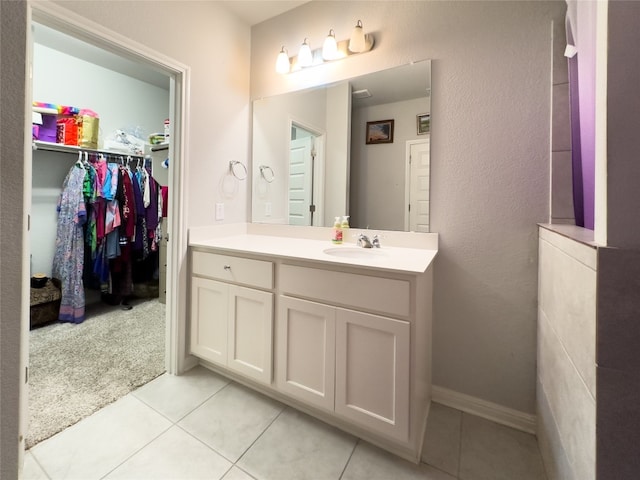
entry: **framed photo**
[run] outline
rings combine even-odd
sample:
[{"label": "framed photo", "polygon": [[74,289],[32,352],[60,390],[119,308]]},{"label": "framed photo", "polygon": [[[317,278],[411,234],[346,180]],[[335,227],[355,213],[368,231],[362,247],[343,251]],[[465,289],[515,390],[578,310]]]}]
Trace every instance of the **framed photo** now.
[{"label": "framed photo", "polygon": [[366,144],[370,144],[393,143],[394,127],[394,119],[387,120],[367,122],[366,127]]},{"label": "framed photo", "polygon": [[426,134],[430,132],[430,114],[426,113],[417,115],[417,134],[419,135]]}]

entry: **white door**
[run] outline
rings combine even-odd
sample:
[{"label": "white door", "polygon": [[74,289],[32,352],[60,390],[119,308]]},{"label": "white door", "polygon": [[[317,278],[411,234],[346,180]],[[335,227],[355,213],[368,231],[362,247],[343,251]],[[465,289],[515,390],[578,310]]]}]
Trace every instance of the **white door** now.
[{"label": "white door", "polygon": [[227,362],[227,342],[229,291],[228,284],[197,277],[192,277],[191,286],[191,342],[190,349],[193,354],[206,360],[225,366]]},{"label": "white door", "polygon": [[318,303],[282,296],[278,297],[277,332],[276,383],[279,390],[299,399],[330,411],[334,410],[335,346],[335,308]]},{"label": "white door", "polygon": [[408,209],[409,217],[409,221],[408,230],[418,232],[430,232],[429,224],[430,220],[429,216],[430,168],[429,139],[416,143],[411,143],[409,147],[409,179],[408,183],[409,199]]},{"label": "white door", "polygon": [[272,351],[273,293],[258,290],[230,285],[229,290],[228,362],[228,368],[266,384],[271,384],[272,376]]},{"label": "white door", "polygon": [[312,155],[313,137],[304,137],[299,139],[291,140],[290,149],[289,186],[288,194],[289,212],[289,225],[302,225],[307,226],[311,225],[311,216],[310,207],[312,203],[313,183],[313,168]]},{"label": "white door", "polygon": [[404,442],[408,439],[409,425],[410,323],[404,321],[337,308],[336,321],[336,385],[335,412],[372,430]]}]

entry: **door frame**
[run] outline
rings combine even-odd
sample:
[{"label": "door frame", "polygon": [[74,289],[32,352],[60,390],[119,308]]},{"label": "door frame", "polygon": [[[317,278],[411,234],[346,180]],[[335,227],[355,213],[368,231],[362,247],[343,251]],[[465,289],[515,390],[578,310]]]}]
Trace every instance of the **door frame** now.
[{"label": "door frame", "polygon": [[[314,138],[314,146],[316,153],[315,161],[313,165],[313,186],[312,184],[314,202],[316,209],[314,215],[314,220],[312,226],[324,226],[325,175],[326,165],[325,151],[326,131],[312,125],[293,116],[289,116],[288,122],[287,139],[287,169],[290,165],[289,157],[291,138],[291,130],[295,125],[313,134]],[[285,200],[287,205],[286,214],[286,219],[290,218],[289,217],[288,187],[287,187]],[[289,174],[289,169],[287,172],[287,179]]]},{"label": "door frame", "polygon": [[[170,95],[171,141],[168,152],[172,160],[169,166],[169,184],[171,199],[168,208],[169,221],[165,228],[169,238],[167,254],[167,287],[165,353],[165,368],[169,374],[181,374],[186,368],[186,309],[187,275],[185,266],[187,255],[187,230],[185,214],[187,210],[185,185],[188,174],[187,155],[187,137],[189,118],[188,94],[190,79],[190,68],[169,57],[60,6],[47,2],[28,2],[27,23],[27,70],[25,74],[26,97],[25,102],[25,119],[31,119],[32,89],[31,75],[33,58],[32,53],[33,38],[31,30],[32,23],[36,22],[63,32],[76,38],[122,56],[159,69],[170,77]],[[23,282],[21,325],[21,356],[23,373],[28,363],[29,339],[29,293],[28,279]],[[26,122],[29,132],[25,136],[25,172],[24,191],[25,211],[31,212],[31,194],[32,156],[30,122]],[[28,388],[24,388],[20,400],[21,450],[24,450],[24,439],[28,421]],[[28,267],[31,244],[27,233],[22,246],[23,263]]]},{"label": "door frame", "polygon": [[[410,196],[411,180],[411,147],[414,145],[426,143],[430,143],[430,139],[423,138],[423,139],[406,140],[405,161],[405,199],[404,208],[405,212],[404,217],[404,230],[409,232],[410,222],[410,214],[408,206],[409,206],[411,200]],[[429,156],[430,154],[430,144],[429,146]]]}]

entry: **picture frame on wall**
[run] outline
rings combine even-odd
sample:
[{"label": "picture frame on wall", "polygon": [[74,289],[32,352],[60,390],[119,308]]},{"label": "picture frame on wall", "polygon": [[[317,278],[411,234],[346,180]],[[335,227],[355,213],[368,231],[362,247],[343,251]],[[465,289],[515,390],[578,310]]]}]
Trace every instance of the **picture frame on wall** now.
[{"label": "picture frame on wall", "polygon": [[426,134],[430,132],[430,113],[425,113],[423,114],[417,114],[417,134],[420,135]]},{"label": "picture frame on wall", "polygon": [[366,144],[376,144],[393,143],[394,127],[394,119],[389,119],[387,120],[375,121],[367,122],[366,127]]}]

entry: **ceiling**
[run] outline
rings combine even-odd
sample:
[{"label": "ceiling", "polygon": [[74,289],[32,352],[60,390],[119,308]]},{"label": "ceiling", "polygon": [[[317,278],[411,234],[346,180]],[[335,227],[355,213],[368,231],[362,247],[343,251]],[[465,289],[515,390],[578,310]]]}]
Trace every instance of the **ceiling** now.
[{"label": "ceiling", "polygon": [[311,0],[224,0],[222,2],[226,7],[251,26],[272,18],[306,3]]},{"label": "ceiling", "polygon": [[[49,47],[103,67],[157,86],[169,90],[169,78],[167,74],[142,63],[136,59],[126,58],[85,42],[54,29],[38,24],[34,24],[34,42]],[[261,22],[306,3],[311,0],[222,0],[222,4],[241,19],[251,26]]]}]

